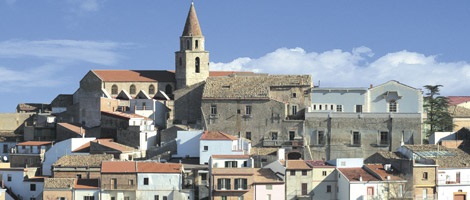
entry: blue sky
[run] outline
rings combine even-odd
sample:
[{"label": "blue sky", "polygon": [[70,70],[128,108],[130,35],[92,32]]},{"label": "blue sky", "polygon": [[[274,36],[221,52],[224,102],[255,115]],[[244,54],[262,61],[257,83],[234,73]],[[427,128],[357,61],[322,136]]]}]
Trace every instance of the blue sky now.
[{"label": "blue sky", "polygon": [[[416,88],[429,84],[443,84],[441,95],[469,95],[470,85],[466,82],[470,76],[470,1],[458,0],[452,2],[421,0],[412,1],[342,0],[335,1],[299,0],[295,1],[241,0],[231,1],[209,0],[196,0],[195,4],[203,33],[206,38],[206,49],[210,52],[211,70],[248,70],[276,74],[312,74],[314,83],[324,87],[367,87],[371,84],[377,85],[390,80],[396,80]],[[100,0],[0,0],[0,85],[1,101],[0,112],[13,112],[17,104],[22,102],[49,103],[59,94],[73,94],[79,86],[80,79],[91,69],[144,69],[169,70],[174,69],[174,57],[191,0],[157,0],[122,1]]]}]

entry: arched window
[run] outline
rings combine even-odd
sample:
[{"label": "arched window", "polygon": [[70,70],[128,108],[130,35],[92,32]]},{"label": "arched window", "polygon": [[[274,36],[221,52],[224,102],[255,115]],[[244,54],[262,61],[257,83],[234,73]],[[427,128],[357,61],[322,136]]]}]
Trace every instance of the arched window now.
[{"label": "arched window", "polygon": [[135,85],[131,85],[130,88],[130,94],[136,94],[136,86]]},{"label": "arched window", "polygon": [[186,40],[186,49],[189,50],[190,48],[190,40]]},{"label": "arched window", "polygon": [[150,85],[149,88],[148,93],[150,94],[154,94],[155,92],[155,86],[154,85]]},{"label": "arched window", "polygon": [[200,58],[198,57],[196,57],[195,62],[195,71],[196,73],[200,73]]},{"label": "arched window", "polygon": [[179,66],[182,66],[182,59],[183,58],[179,57]]},{"label": "arched window", "polygon": [[394,100],[393,100],[389,102],[389,112],[397,112],[397,102]]},{"label": "arched window", "polygon": [[167,84],[165,88],[165,92],[167,95],[171,95],[172,93],[172,87],[169,83],[168,86]]},{"label": "arched window", "polygon": [[113,85],[111,89],[111,94],[113,95],[117,95],[118,93],[118,86],[117,85]]}]

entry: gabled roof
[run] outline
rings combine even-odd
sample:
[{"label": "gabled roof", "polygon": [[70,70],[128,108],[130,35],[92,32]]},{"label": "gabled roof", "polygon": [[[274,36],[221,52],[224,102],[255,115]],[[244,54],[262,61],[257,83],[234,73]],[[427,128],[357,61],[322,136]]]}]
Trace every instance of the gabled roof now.
[{"label": "gabled roof", "polygon": [[124,119],[143,118],[141,119],[151,120],[150,118],[140,115],[132,113],[125,113],[116,111],[112,112],[108,111],[101,111],[101,113],[108,116],[121,118]]},{"label": "gabled roof", "polygon": [[202,36],[202,33],[197,16],[194,6],[194,4],[192,3],[189,10],[185,25],[182,35],[183,36]]},{"label": "gabled roof", "polygon": [[[88,142],[77,148],[72,150],[72,152],[76,153],[81,152],[85,152],[89,153],[90,151],[90,142],[92,141]],[[106,138],[102,139],[97,139],[93,141],[108,141],[112,142],[113,140],[114,139],[109,139]]]},{"label": "gabled roof", "polygon": [[470,96],[448,96],[449,105],[456,105],[467,102],[470,102]]},{"label": "gabled roof", "polygon": [[133,161],[103,161],[101,167],[101,172],[104,173],[135,173],[137,172],[136,167],[136,163]]},{"label": "gabled roof", "polygon": [[55,167],[100,167],[102,162],[104,161],[113,159],[113,155],[109,154],[96,154],[92,155],[67,155],[63,156],[56,161],[53,165]]},{"label": "gabled roof", "polygon": [[238,138],[234,136],[218,131],[206,131],[201,135],[200,140],[237,140]]},{"label": "gabled roof", "polygon": [[359,182],[362,177],[362,181],[366,182],[369,181],[380,181],[379,179],[372,175],[362,168],[361,167],[357,167],[355,168],[337,168],[345,177],[345,178],[349,180],[349,182]]},{"label": "gabled roof", "polygon": [[335,166],[330,165],[326,162],[322,160],[314,160],[316,161],[310,160],[305,160],[306,163],[313,168],[335,168]]},{"label": "gabled roof", "polygon": [[273,87],[311,87],[311,79],[310,75],[267,75],[265,76],[234,76],[212,77],[207,78],[203,93],[203,99],[241,99],[264,100],[268,100],[270,97],[270,89]]},{"label": "gabled roof", "polygon": [[286,167],[289,170],[299,170],[297,169],[304,170],[309,170],[312,168],[303,160],[287,160]]},{"label": "gabled roof", "polygon": [[142,173],[181,173],[183,168],[182,164],[172,163],[168,163],[150,162],[137,162],[137,172]]},{"label": "gabled roof", "polygon": [[52,145],[53,142],[51,141],[25,141],[27,142],[18,143],[17,146],[39,146]]},{"label": "gabled roof", "polygon": [[68,123],[57,123],[57,125],[62,127],[68,130],[80,135],[84,135],[86,133],[85,129],[82,128],[78,126]]},{"label": "gabled roof", "polygon": [[175,76],[174,72],[163,70],[92,70],[92,72],[98,76],[102,81],[107,82],[175,82]]},{"label": "gabled roof", "polygon": [[254,172],[254,183],[257,184],[280,184],[285,183],[281,180],[280,180],[272,170],[268,168],[252,168]]},{"label": "gabled roof", "polygon": [[[135,148],[118,143],[111,140],[96,140],[90,142],[90,145],[92,145],[91,143],[97,144],[108,148],[111,149],[121,152],[129,152],[138,151]],[[93,149],[94,148],[90,149],[93,150]]]},{"label": "gabled roof", "polygon": [[[396,181],[405,180],[399,176],[399,173],[391,171],[386,171],[383,165],[384,164],[367,164],[363,167],[374,173],[375,173],[377,179],[378,178],[381,180],[391,180]],[[386,178],[389,177],[389,179]]]},{"label": "gabled roof", "polygon": [[75,179],[73,178],[46,178],[44,181],[44,189],[71,189],[74,185]]}]

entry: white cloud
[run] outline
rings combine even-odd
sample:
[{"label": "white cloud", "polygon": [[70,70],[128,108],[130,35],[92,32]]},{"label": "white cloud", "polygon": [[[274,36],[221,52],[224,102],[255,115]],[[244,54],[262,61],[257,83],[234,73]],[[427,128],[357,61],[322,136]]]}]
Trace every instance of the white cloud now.
[{"label": "white cloud", "polygon": [[69,3],[73,6],[72,8],[74,12],[79,12],[77,13],[86,12],[94,12],[99,11],[99,10],[102,6],[104,4],[105,0],[68,0]]},{"label": "white cloud", "polygon": [[106,65],[112,65],[118,62],[120,56],[113,51],[126,44],[110,42],[81,41],[71,40],[50,40],[36,41],[14,40],[9,40],[7,41],[0,42],[0,57],[8,57],[12,58],[25,57],[33,57],[47,59],[69,61],[83,61],[91,63]]},{"label": "white cloud", "polygon": [[259,58],[247,58],[249,57],[238,58],[228,63],[211,63],[211,70],[225,70],[254,71],[263,73],[278,74],[311,74],[315,84],[321,81],[321,86],[325,87],[329,86],[334,87],[367,87],[371,84],[377,85],[392,80],[396,80],[416,88],[421,88],[425,85],[432,85],[439,84],[444,85],[441,94],[446,95],[469,95],[465,93],[470,90],[470,84],[463,84],[463,81],[470,79],[470,64],[467,62],[439,62],[436,55],[426,55],[416,52],[402,51],[390,53],[380,57],[375,58],[372,50],[366,47],[359,47],[352,50],[350,52],[337,49],[320,53],[314,52],[307,52],[303,49],[298,47],[296,48],[280,48]]}]

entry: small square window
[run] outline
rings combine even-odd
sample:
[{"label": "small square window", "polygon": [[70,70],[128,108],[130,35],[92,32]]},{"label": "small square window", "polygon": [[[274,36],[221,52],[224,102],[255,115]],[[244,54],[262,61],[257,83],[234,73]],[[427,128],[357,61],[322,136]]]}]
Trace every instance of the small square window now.
[{"label": "small square window", "polygon": [[331,185],[327,185],[327,191],[325,192],[330,193],[331,193]]},{"label": "small square window", "polygon": [[356,113],[362,113],[363,112],[362,108],[363,110],[362,105],[356,105],[356,111],[355,109]]},{"label": "small square window", "polygon": [[36,184],[30,184],[30,191],[36,191]]},{"label": "small square window", "polygon": [[272,185],[271,184],[267,184],[266,186],[266,190],[272,190]]},{"label": "small square window", "polygon": [[327,176],[327,171],[322,171],[322,176]]},{"label": "small square window", "polygon": [[296,93],[292,93],[292,98],[296,98],[297,97]]},{"label": "small square window", "polygon": [[336,112],[343,112],[343,108],[342,105],[336,105]]},{"label": "small square window", "polygon": [[302,176],[307,176],[307,170],[302,170]]},{"label": "small square window", "polygon": [[7,176],[7,180],[9,183],[12,179],[12,178],[11,174],[8,174]]},{"label": "small square window", "polygon": [[291,176],[295,176],[296,175],[296,171],[295,170],[291,170],[290,173]]},{"label": "small square window", "polygon": [[149,185],[149,178],[144,178],[144,185]]},{"label": "small square window", "polygon": [[251,132],[246,132],[245,138],[249,140],[251,140]]},{"label": "small square window", "polygon": [[203,149],[204,147],[204,151],[208,151],[208,146],[204,146]]}]

